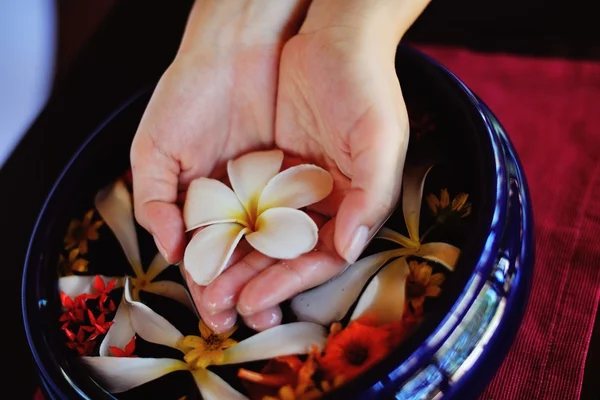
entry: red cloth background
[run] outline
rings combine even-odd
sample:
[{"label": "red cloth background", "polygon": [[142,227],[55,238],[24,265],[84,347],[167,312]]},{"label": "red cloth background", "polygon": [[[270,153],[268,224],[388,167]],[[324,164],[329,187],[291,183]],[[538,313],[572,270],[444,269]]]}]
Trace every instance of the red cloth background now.
[{"label": "red cloth background", "polygon": [[600,297],[600,63],[474,53],[460,49],[433,47],[419,47],[451,70],[487,104],[500,120],[514,144],[523,164],[530,188],[534,210],[537,258],[533,285],[527,312],[515,342],[495,378],[480,399],[486,400],[519,399],[527,400],[578,399],[581,391],[585,362]]}]

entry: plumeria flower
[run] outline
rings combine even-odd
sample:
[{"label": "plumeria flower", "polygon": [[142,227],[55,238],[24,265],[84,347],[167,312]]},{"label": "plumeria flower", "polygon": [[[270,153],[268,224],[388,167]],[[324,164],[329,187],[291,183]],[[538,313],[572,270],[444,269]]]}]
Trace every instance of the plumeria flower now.
[{"label": "plumeria flower", "polygon": [[322,200],[329,195],[333,187],[333,180],[330,174],[318,166],[306,164],[294,166],[281,172],[283,152],[279,150],[252,152],[227,163],[227,170],[232,189],[216,179],[200,178],[193,181],[188,188],[183,214],[187,231],[197,230],[187,246],[183,264],[195,282],[200,285],[207,285],[223,271],[235,248],[243,237],[253,248],[270,257],[278,259],[292,259],[313,249],[318,239],[318,228],[312,219],[299,209]]},{"label": "plumeria flower", "polygon": [[88,240],[98,240],[98,229],[102,226],[103,222],[101,220],[93,222],[92,221],[94,214],[94,210],[92,209],[87,212],[82,220],[73,219],[69,225],[67,234],[64,240],[66,251],[76,247],[79,251],[79,254],[84,255],[88,252]]},{"label": "plumeria flower", "polygon": [[[233,388],[216,374],[206,368],[206,363],[200,361],[203,357],[214,365],[229,365],[269,359],[287,355],[309,353],[313,345],[323,348],[327,336],[325,328],[319,325],[308,322],[299,322],[281,325],[263,331],[236,344],[232,344],[231,339],[223,337],[221,343],[215,338],[208,339],[209,332],[202,332],[200,337],[183,336],[181,332],[163,317],[155,312],[146,305],[133,299],[129,289],[129,280],[125,286],[124,296],[130,315],[130,320],[137,334],[146,341],[180,350],[184,355],[184,360],[165,358],[128,358],[99,356],[82,358],[111,393],[121,393],[175,371],[184,370],[190,371],[203,398],[207,400],[218,399],[246,399],[246,397]],[[204,349],[209,341],[219,347],[222,354],[217,357],[214,348],[203,355],[198,349]]]},{"label": "plumeria flower", "polygon": [[[104,221],[112,231],[119,242],[131,266],[133,273],[131,277],[133,299],[139,300],[141,291],[147,292],[171,298],[183,304],[195,313],[196,312],[188,292],[183,285],[176,282],[156,279],[170,264],[158,253],[145,272],[142,266],[134,219],[131,196],[124,182],[120,179],[113,184],[99,192],[95,199],[95,206]],[[114,318],[114,324],[108,331],[100,347],[100,355],[110,355],[110,347],[124,348],[130,340],[134,333],[132,325],[129,320],[129,315],[122,299]],[[96,293],[94,282],[97,276],[68,276],[59,279],[59,290],[69,296],[74,297],[82,293]],[[107,286],[111,280],[116,279],[116,287],[123,285],[123,278],[99,276]]]},{"label": "plumeria flower", "polygon": [[[377,315],[381,323],[396,321],[402,317],[406,300],[405,289],[406,281],[410,274],[410,270],[406,260],[407,256],[416,256],[436,262],[453,271],[461,250],[447,243],[440,242],[422,243],[422,239],[419,235],[419,224],[425,179],[431,168],[406,166],[403,181],[402,206],[404,218],[408,233],[408,237],[385,227],[380,230],[375,237],[396,243],[401,247],[368,256],[351,265],[335,278],[315,288],[300,294],[292,300],[292,309],[300,320],[316,322],[324,325],[328,325],[343,318],[356,301],[369,279],[377,273],[364,291],[353,312],[352,320],[366,313]],[[382,269],[381,267],[393,259],[397,259]]]}]

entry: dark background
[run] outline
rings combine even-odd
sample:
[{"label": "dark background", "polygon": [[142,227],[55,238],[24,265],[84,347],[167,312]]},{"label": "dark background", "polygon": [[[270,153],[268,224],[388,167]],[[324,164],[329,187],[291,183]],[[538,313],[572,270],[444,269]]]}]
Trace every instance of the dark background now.
[{"label": "dark background", "polygon": [[[2,374],[3,378],[24,376],[23,398],[31,398],[37,384],[23,330],[19,306],[21,271],[29,238],[39,211],[48,192],[63,167],[88,134],[115,108],[141,87],[155,82],[172,59],[182,32],[190,1],[97,0],[57,0],[59,20],[59,42],[54,92],[45,109],[0,172],[0,183],[3,188],[0,198],[0,221],[5,259],[3,282],[6,310],[2,337],[12,374]],[[460,46],[483,52],[501,52],[540,57],[564,57],[578,59],[600,60],[600,38],[599,7],[595,1],[577,1],[507,0],[494,2],[482,0],[434,0],[406,36],[408,42]],[[584,384],[583,399],[596,399],[600,384],[597,375],[600,370],[598,328],[599,323],[596,317],[596,326]]]}]

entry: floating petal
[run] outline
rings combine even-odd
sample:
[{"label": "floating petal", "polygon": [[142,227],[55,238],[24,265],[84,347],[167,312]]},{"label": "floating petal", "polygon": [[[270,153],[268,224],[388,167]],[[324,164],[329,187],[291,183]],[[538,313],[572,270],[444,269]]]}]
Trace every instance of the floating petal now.
[{"label": "floating petal", "polygon": [[157,253],[151,263],[145,275],[145,277],[148,281],[152,281],[170,265],[160,253]]},{"label": "floating petal", "polygon": [[410,239],[414,242],[420,242],[419,231],[419,224],[424,185],[426,177],[432,167],[416,166],[406,167],[404,175],[403,182],[402,205],[404,217]]},{"label": "floating petal", "polygon": [[299,320],[315,322],[326,326],[343,318],[357,299],[369,279],[386,263],[392,258],[401,255],[403,249],[382,252],[366,257],[350,265],[340,274],[324,284],[300,294],[292,299],[291,308]]},{"label": "floating petal", "polygon": [[202,368],[193,371],[192,374],[199,390],[204,400],[221,400],[225,399],[230,400],[247,400],[248,398],[233,388],[224,380],[214,373],[206,369]]},{"label": "floating petal", "polygon": [[383,227],[376,233],[376,238],[391,241],[400,245],[404,247],[411,248],[419,248],[419,242],[416,242],[397,232],[387,227]]},{"label": "floating petal", "polygon": [[146,305],[138,301],[134,301],[131,295],[129,278],[127,279],[124,292],[124,298],[129,308],[130,320],[132,326],[134,330],[140,337],[149,342],[176,348],[177,343],[183,336],[179,330],[163,317],[155,312]]},{"label": "floating petal", "polygon": [[132,200],[129,192],[125,184],[122,180],[118,180],[114,183],[98,192],[95,198],[95,205],[101,217],[110,228],[121,245],[125,254],[137,277],[142,275],[140,254],[135,224],[133,210]]},{"label": "floating petal", "polygon": [[188,244],[185,251],[183,263],[185,268],[196,284],[203,286],[207,285],[215,279],[225,268],[230,257],[241,239],[249,230],[240,224],[234,223],[222,223],[208,226],[197,232]]},{"label": "floating petal", "polygon": [[433,242],[431,243],[422,244],[419,250],[415,255],[444,265],[448,270],[453,271],[460,254],[460,249],[452,245],[441,242]]},{"label": "floating petal", "polygon": [[329,172],[315,165],[304,164],[292,167],[278,174],[270,180],[260,196],[258,207],[258,215],[269,208],[282,207],[287,207],[297,209],[319,202],[328,196],[331,192],[333,188],[333,180]]},{"label": "floating petal", "polygon": [[170,298],[182,304],[188,308],[196,315],[196,310],[192,300],[187,289],[182,285],[176,282],[163,280],[163,281],[152,282],[142,290],[166,297]]},{"label": "floating petal", "polygon": [[314,221],[305,213],[301,211],[289,208],[280,207],[278,208],[271,208],[260,214],[256,222],[256,230],[245,237],[248,243],[257,250],[270,257],[278,259],[293,259],[313,249],[318,241],[318,228]]},{"label": "floating petal", "polygon": [[392,262],[383,268],[376,275],[366,288],[359,300],[351,317],[351,321],[363,315],[372,315],[376,317],[378,324],[382,324],[400,321],[404,312],[405,304],[405,295],[406,281],[411,272],[404,256]]},{"label": "floating petal", "polygon": [[188,365],[180,360],[164,358],[139,358],[117,357],[101,357],[81,357],[82,361],[93,370],[94,374],[102,383],[105,388],[112,393],[121,393],[175,371],[188,369]]},{"label": "floating petal", "polygon": [[[72,298],[84,293],[87,294],[92,294],[96,292],[94,288],[94,281],[97,275],[87,275],[83,276],[79,275],[70,275],[72,276],[60,277],[58,280],[58,287],[59,291],[63,292],[68,296]],[[116,279],[118,284],[117,286],[121,286],[119,281],[123,278],[117,277],[109,277],[100,275],[100,276],[106,286],[111,281]]]},{"label": "floating petal", "polygon": [[217,180],[201,177],[191,182],[189,186],[183,212],[183,217],[187,231],[215,223],[230,222],[236,222],[244,225],[248,225],[248,216],[244,208],[233,191],[223,183]]},{"label": "floating petal", "polygon": [[99,351],[100,356],[114,356],[109,347],[117,347],[123,350],[135,335],[135,331],[130,321],[130,316],[128,304],[122,299],[113,320],[113,323],[101,343]]},{"label": "floating petal", "polygon": [[224,351],[225,358],[223,364],[236,364],[253,361],[264,360],[282,356],[298,354],[306,354],[310,352],[313,345],[323,348],[327,337],[327,331],[323,326],[309,322],[293,322],[295,323],[284,324],[273,327],[258,333],[225,350]]},{"label": "floating petal", "polygon": [[256,218],[256,212],[260,196],[269,181],[280,171],[283,159],[283,152],[279,150],[271,150],[267,151],[259,151],[246,154],[234,160],[229,161],[227,167],[229,179],[234,190],[237,196],[253,220]]}]

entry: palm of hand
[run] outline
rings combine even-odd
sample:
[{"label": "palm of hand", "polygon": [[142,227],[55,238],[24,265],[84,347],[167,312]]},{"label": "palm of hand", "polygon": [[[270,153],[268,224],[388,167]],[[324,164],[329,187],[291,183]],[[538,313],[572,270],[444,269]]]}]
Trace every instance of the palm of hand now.
[{"label": "palm of hand", "polygon": [[[248,253],[240,248],[231,260],[233,265],[205,289],[202,300],[205,317],[215,328],[224,329],[236,318],[231,308],[237,304],[237,309],[245,318],[247,324],[258,329],[270,326],[281,317],[278,304],[299,292],[322,283],[339,273],[346,263],[339,255],[349,243],[343,235],[336,234],[337,230],[352,230],[356,212],[364,208],[373,194],[372,185],[381,187],[371,172],[378,162],[397,161],[385,166],[392,171],[400,171],[403,163],[402,152],[406,149],[402,128],[407,119],[402,104],[402,100],[393,65],[387,76],[373,79],[369,63],[359,59],[364,55],[347,49],[350,43],[339,41],[333,46],[323,45],[331,42],[330,37],[322,40],[318,34],[295,36],[285,45],[281,59],[277,101],[275,144],[286,152],[300,157],[302,161],[315,163],[327,169],[334,178],[334,191],[327,200],[308,208],[310,213],[321,228],[317,249],[294,260],[276,261],[255,252]],[[384,214],[395,201],[397,187],[392,186],[380,206]],[[386,146],[396,146],[398,150],[387,158],[374,160]],[[387,135],[392,128],[399,130],[397,135]],[[370,223],[376,225],[377,214]]]}]

